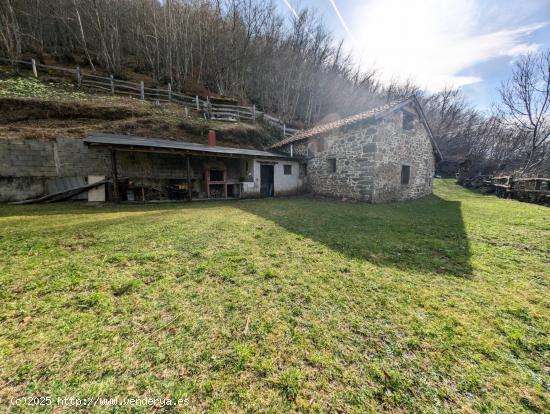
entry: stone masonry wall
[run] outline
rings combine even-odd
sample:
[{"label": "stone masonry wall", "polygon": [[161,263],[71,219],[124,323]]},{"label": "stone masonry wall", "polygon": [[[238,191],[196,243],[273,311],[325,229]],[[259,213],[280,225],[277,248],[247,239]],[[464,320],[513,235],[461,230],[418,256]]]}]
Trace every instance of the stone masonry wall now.
[{"label": "stone masonry wall", "polygon": [[[374,175],[374,161],[376,146],[373,137],[374,127],[371,123],[363,122],[352,126],[333,131],[310,139],[308,146],[309,159],[307,165],[307,177],[308,187],[313,193],[332,197],[371,201],[372,195]],[[336,159],[336,172],[331,172],[330,158]]]},{"label": "stone masonry wall", "polygon": [[[402,113],[396,113],[388,117],[384,118],[378,127],[375,139],[377,144],[377,151],[375,157],[375,175],[372,199],[375,203],[419,198],[431,194],[435,165],[435,161],[432,144],[426,131],[419,119],[415,116],[412,130],[403,130],[401,120]],[[401,169],[403,165],[410,166],[410,177],[409,184],[401,184]]]},{"label": "stone masonry wall", "polygon": [[[356,199],[375,203],[419,198],[431,194],[435,163],[432,145],[426,131],[415,114],[411,129],[404,130],[402,124],[403,114],[399,111],[378,121],[369,120],[325,133],[293,144],[293,153],[307,158],[307,187],[312,193],[331,197]],[[410,184],[401,184],[401,169],[404,164],[410,167]],[[336,159],[336,172],[331,172],[330,158]],[[287,153],[291,151],[288,145],[281,149]],[[412,108],[408,108],[412,114]]]},{"label": "stone masonry wall", "polygon": [[277,148],[278,151],[290,154],[290,148],[292,144],[292,150],[293,156],[306,158],[308,154],[308,144],[307,140],[302,140],[304,141],[293,142],[295,143],[285,145],[279,148]]}]

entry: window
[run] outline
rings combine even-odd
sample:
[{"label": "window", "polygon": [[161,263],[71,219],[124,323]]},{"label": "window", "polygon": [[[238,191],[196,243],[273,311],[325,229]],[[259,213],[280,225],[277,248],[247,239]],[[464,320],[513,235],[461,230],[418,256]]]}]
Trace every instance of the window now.
[{"label": "window", "polygon": [[303,163],[305,164],[300,164],[300,176],[303,177],[307,176],[307,164]]},{"label": "window", "polygon": [[408,112],[403,112],[403,119],[402,128],[405,130],[409,130],[413,129],[414,125],[414,115]]},{"label": "window", "polygon": [[291,175],[292,173],[292,165],[288,164],[286,164],[282,167],[284,167],[284,175]]},{"label": "window", "polygon": [[328,160],[329,172],[332,173],[336,173],[336,158],[329,158]]},{"label": "window", "polygon": [[402,165],[401,172],[401,184],[403,185],[407,185],[409,184],[410,176],[410,166],[404,165]]}]

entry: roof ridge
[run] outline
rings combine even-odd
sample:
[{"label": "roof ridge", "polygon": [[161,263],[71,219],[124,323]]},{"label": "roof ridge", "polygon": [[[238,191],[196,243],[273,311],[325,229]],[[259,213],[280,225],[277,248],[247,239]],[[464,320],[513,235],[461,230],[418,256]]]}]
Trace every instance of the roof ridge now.
[{"label": "roof ridge", "polygon": [[311,128],[305,130],[299,131],[293,135],[282,140],[270,146],[269,148],[275,148],[325,132],[336,128],[354,123],[374,116],[381,112],[388,110],[396,106],[412,100],[415,96],[412,96],[405,99],[395,100],[371,109],[354,114],[335,121],[332,121],[317,125]]}]

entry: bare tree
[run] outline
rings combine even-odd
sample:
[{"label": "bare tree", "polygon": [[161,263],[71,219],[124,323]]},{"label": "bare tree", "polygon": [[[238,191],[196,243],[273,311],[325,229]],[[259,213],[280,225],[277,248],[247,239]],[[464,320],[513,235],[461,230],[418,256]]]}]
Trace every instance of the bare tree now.
[{"label": "bare tree", "polygon": [[521,173],[525,174],[532,172],[545,163],[547,155],[548,139],[550,135],[550,50],[535,54],[530,54],[523,57],[515,64],[511,79],[503,83],[499,89],[501,102],[498,108],[498,112],[503,122],[517,130],[520,138],[524,138],[525,142],[524,148],[525,158]]},{"label": "bare tree", "polygon": [[2,47],[6,52],[12,62],[18,59],[22,50],[22,42],[18,19],[11,0],[5,0],[0,6],[0,39]]},{"label": "bare tree", "polygon": [[276,114],[288,124],[302,128],[315,124],[331,113],[344,116],[360,112],[390,101],[415,95],[420,99],[444,157],[456,164],[468,160],[474,173],[505,171],[523,166],[540,171],[548,149],[548,88],[548,55],[527,60],[503,90],[504,102],[501,116],[508,123],[500,125],[498,117],[487,117],[470,106],[459,91],[449,88],[434,94],[426,94],[413,80],[383,84],[377,81],[378,74],[373,70],[356,66],[341,41],[335,39],[314,10],[302,9],[290,20],[278,12],[273,0],[0,0],[0,54],[16,60],[23,52],[89,66],[93,70],[95,64],[112,73],[136,72],[149,75],[154,82],[171,82],[173,88],[190,94],[231,96],[247,104],[254,104],[261,110]]}]

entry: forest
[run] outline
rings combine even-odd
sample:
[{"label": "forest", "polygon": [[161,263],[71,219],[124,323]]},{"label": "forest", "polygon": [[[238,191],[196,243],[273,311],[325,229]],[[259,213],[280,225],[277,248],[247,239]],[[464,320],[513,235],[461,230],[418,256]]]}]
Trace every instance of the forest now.
[{"label": "forest", "polygon": [[470,176],[486,174],[511,174],[527,176],[542,176],[550,174],[550,50],[522,56],[512,69],[509,80],[500,86],[500,100],[489,113],[479,111],[469,103],[458,89],[448,88],[435,93],[424,91],[414,81],[382,83],[376,70],[356,65],[344,42],[333,35],[313,9],[301,9],[291,19],[281,14],[273,1],[252,0],[3,0],[0,4],[0,54],[14,61],[26,54],[43,61],[47,57],[66,63],[76,63],[92,71],[101,70],[123,78],[131,71],[147,75],[160,85],[170,82],[175,90],[194,94],[236,97],[240,102],[253,104],[299,128],[310,126],[334,114],[345,116],[415,94],[422,103],[444,158],[439,168],[441,175],[453,175],[459,170]]}]

